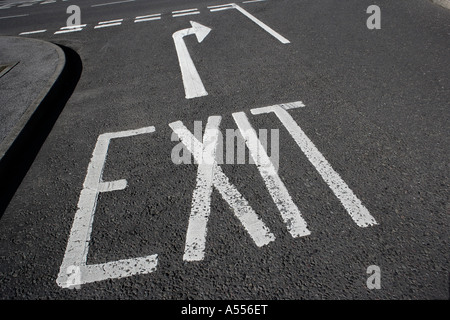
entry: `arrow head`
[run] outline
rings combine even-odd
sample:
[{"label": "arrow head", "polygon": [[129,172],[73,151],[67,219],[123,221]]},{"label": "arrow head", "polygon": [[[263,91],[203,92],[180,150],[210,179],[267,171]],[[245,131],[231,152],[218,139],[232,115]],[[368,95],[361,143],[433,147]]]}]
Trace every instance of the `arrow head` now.
[{"label": "arrow head", "polygon": [[199,43],[201,43],[204,39],[209,33],[212,29],[201,24],[193,21],[190,21],[191,25]]}]

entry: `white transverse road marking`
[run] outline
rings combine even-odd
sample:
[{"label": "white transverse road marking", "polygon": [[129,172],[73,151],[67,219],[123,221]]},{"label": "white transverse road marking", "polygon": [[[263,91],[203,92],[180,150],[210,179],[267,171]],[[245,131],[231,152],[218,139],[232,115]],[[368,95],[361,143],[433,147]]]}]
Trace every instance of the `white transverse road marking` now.
[{"label": "white transverse road marking", "polygon": [[41,29],[43,30],[39,30],[24,32],[20,33],[19,35],[27,35],[41,33],[48,31],[45,29]]},{"label": "white transverse road marking", "polygon": [[251,113],[255,115],[273,112],[279,119],[289,132],[302,151],[313,165],[340,201],[356,224],[360,227],[365,227],[378,224],[373,217],[340,176],[331,166],[324,156],[320,152],[295,121],[292,117],[286,110],[294,108],[303,107],[303,103],[299,102],[277,105],[262,108],[252,109]]},{"label": "white transverse road marking", "polygon": [[246,4],[250,3],[261,2],[267,1],[265,0],[251,0],[247,1],[243,1],[242,3]]},{"label": "white transverse road marking", "polygon": [[245,199],[231,183],[216,161],[216,152],[219,132],[220,116],[213,116],[208,118],[208,120],[203,138],[203,142],[198,141],[196,137],[185,127],[181,121],[168,124],[191,153],[199,164],[197,176],[197,184],[193,194],[191,211],[186,238],[185,251],[183,259],[187,261],[199,261],[204,259],[206,245],[207,223],[210,213],[211,192],[213,186],[217,189],[223,198],[230,206],[257,246],[261,247],[273,241],[275,237],[260,219]]},{"label": "white transverse road marking", "polygon": [[228,4],[215,6],[208,6],[211,12],[221,11],[226,10],[232,9],[236,9],[267,32],[278,40],[282,43],[284,44],[288,44],[291,42],[290,41],[271,28],[255,17],[238,5],[234,3],[233,3]]},{"label": "white transverse road marking", "polygon": [[82,24],[84,25],[77,25],[61,27],[59,31],[54,32],[54,34],[62,34],[66,33],[82,31],[86,24]]},{"label": "white transverse road marking", "polygon": [[142,16],[138,16],[136,17],[134,22],[141,22],[150,21],[159,20],[161,19],[161,15],[159,12],[158,14],[154,14]]},{"label": "white transverse road marking", "polygon": [[59,31],[54,32],[54,34],[61,34],[73,32],[82,31],[86,24],[81,24],[83,25],[77,25],[67,26],[61,27]]},{"label": "white transverse road marking", "polygon": [[263,147],[257,138],[257,134],[249,122],[244,112],[240,112],[234,113],[232,115],[245,141],[252,157],[259,171],[274,202],[279,210],[286,225],[289,231],[293,237],[297,237],[306,236],[310,234],[305,221],[302,217],[299,210],[290,196],[284,184],[278,175],[277,171]]},{"label": "white transverse road marking", "polygon": [[29,14],[21,14],[23,15],[18,15],[10,16],[0,17],[0,19],[4,19],[17,18],[22,17],[29,16]]},{"label": "white transverse road marking", "polygon": [[195,34],[199,43],[201,43],[211,30],[211,29],[198,23],[191,21],[192,27],[178,31],[173,34],[173,38],[177,54],[182,75],[183,83],[185,89],[186,99],[189,99],[209,95],[204,87],[200,77],[191,58],[183,38],[189,35]]},{"label": "white transverse road marking", "polygon": [[94,27],[94,29],[110,27],[115,26],[121,25],[123,20],[124,19],[115,19],[117,20],[112,20],[99,22],[97,26]]},{"label": "white transverse road marking", "polygon": [[201,14],[200,13],[197,8],[193,8],[195,9],[190,9],[174,11],[172,13],[172,17],[179,17],[189,15]]},{"label": "white transverse road marking", "polygon": [[[156,270],[158,260],[156,254],[143,257],[119,260],[100,264],[87,265],[87,258],[89,247],[90,238],[95,211],[99,193],[125,189],[127,185],[127,181],[123,179],[115,181],[105,182],[102,179],[103,170],[107,155],[108,147],[111,139],[130,137],[137,135],[150,133],[155,131],[155,127],[146,127],[141,129],[110,133],[106,133],[99,136],[90,161],[78,204],[78,209],[75,215],[65,253],[58,277],[56,283],[63,288],[69,288],[83,284],[107,279],[127,277],[132,275],[150,273]],[[74,279],[71,274],[74,269],[78,271]]]},{"label": "white transverse road marking", "polygon": [[126,0],[122,1],[112,2],[99,4],[91,5],[91,7],[95,7],[111,5],[120,4],[129,2],[133,2],[136,0]]},{"label": "white transverse road marking", "polygon": [[108,24],[112,23],[123,22],[123,19],[114,19],[116,20],[112,20],[106,21],[98,22],[99,25]]}]

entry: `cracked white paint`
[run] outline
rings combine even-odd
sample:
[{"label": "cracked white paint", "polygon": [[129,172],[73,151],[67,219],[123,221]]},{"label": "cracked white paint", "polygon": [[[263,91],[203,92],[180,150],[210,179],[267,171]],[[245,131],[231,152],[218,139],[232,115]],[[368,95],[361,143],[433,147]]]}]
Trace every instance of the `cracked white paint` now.
[{"label": "cracked white paint", "polygon": [[185,251],[183,259],[189,261],[198,261],[203,260],[205,253],[206,246],[207,224],[210,212],[211,196],[213,186],[217,189],[223,198],[230,206],[239,220],[247,231],[257,246],[261,247],[273,241],[275,237],[250,206],[246,200],[230,182],[228,178],[217,164],[215,157],[218,141],[220,116],[211,116],[208,120],[203,138],[203,142],[198,141],[196,137],[179,121],[169,124],[172,129],[178,136],[181,141],[192,154],[198,163],[197,183],[194,190],[188,228],[186,238]]},{"label": "cracked white paint", "polygon": [[302,151],[313,165],[324,180],[348,212],[355,223],[360,227],[365,227],[377,224],[374,218],[336,171],[332,167],[324,156],[320,152],[311,140],[307,136],[286,110],[305,106],[302,102],[291,103],[253,109],[251,111],[252,114],[263,114],[273,112],[279,119],[288,131]]},{"label": "cracked white paint", "polygon": [[76,288],[82,284],[109,279],[126,277],[131,275],[149,273],[156,270],[157,262],[157,254],[142,257],[127,259],[98,264],[87,265],[87,258],[93,221],[99,193],[125,189],[127,185],[127,181],[123,179],[119,180],[106,182],[102,181],[102,174],[107,155],[108,147],[111,139],[129,137],[142,134],[150,133],[155,131],[155,127],[146,127],[141,129],[102,134],[99,136],[90,161],[78,204],[78,209],[74,218],[68,242],[62,264],[56,281],[58,285],[64,288]]}]

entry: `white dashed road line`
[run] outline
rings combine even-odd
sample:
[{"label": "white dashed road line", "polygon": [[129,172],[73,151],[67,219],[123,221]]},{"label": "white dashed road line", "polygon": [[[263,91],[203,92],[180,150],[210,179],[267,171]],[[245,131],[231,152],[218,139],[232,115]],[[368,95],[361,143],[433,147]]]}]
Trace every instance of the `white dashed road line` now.
[{"label": "white dashed road line", "polygon": [[55,32],[54,34],[62,34],[74,32],[82,31],[86,24],[82,24],[84,25],[79,25],[69,26],[61,27],[60,30]]},{"label": "white dashed road line", "polygon": [[111,5],[120,4],[129,2],[133,2],[136,0],[123,0],[125,1],[121,1],[106,3],[91,5],[91,7],[97,7]]},{"label": "white dashed road line", "polygon": [[150,21],[159,20],[161,19],[161,15],[159,12],[158,14],[154,14],[142,16],[138,16],[136,17],[134,22],[141,22]]},{"label": "white dashed road line", "polygon": [[20,33],[19,35],[27,35],[41,33],[48,31],[45,29],[41,29],[43,30],[39,30],[24,32]]},{"label": "white dashed road line", "polygon": [[[212,12],[213,12],[231,9],[236,9],[245,15],[283,43],[289,43],[289,41],[274,31],[269,27],[240,7],[234,3],[229,3],[220,5],[208,6],[206,7]],[[163,15],[160,12],[155,14],[144,15],[135,17],[134,23],[161,20]],[[201,13],[196,7],[191,9],[176,10],[171,12],[173,18],[191,15],[196,15]],[[86,24],[78,26],[68,26],[62,27],[53,34],[62,34],[82,31]],[[117,26],[121,25],[124,19],[116,19],[118,20],[103,21],[98,23],[94,28],[95,29]],[[118,1],[91,5],[91,7],[97,7],[132,2],[136,0],[124,0],[122,1]],[[47,31],[47,29],[41,29],[43,30],[27,31],[19,33],[19,35],[28,35],[42,33]],[[24,3],[20,6],[30,6],[37,3],[44,4],[55,3],[55,0],[48,0],[44,2],[36,2]],[[2,19],[16,18],[29,16],[29,14],[0,17]],[[244,1],[241,3],[254,3],[268,0],[250,0],[248,1]],[[7,9],[11,7],[11,5],[2,5],[0,9]],[[66,1],[68,0],[61,0]]]},{"label": "white dashed road line", "polygon": [[123,22],[123,19],[118,19],[114,20],[104,21],[98,23],[99,25],[108,24],[112,23]]},{"label": "white dashed road line", "polygon": [[124,19],[115,19],[117,20],[113,20],[107,21],[99,22],[97,26],[94,27],[94,29],[109,27],[121,25],[123,20]]},{"label": "white dashed road line", "polygon": [[244,1],[241,3],[247,4],[248,3],[263,2],[267,0],[250,0],[248,1]]},{"label": "white dashed road line", "polygon": [[20,15],[10,16],[0,17],[0,19],[4,19],[15,18],[29,16],[29,14],[22,14],[24,15]]},{"label": "white dashed road line", "polygon": [[197,8],[193,8],[195,9],[189,9],[174,11],[172,13],[172,17],[179,17],[183,16],[192,15],[200,14],[200,10],[199,12]]}]

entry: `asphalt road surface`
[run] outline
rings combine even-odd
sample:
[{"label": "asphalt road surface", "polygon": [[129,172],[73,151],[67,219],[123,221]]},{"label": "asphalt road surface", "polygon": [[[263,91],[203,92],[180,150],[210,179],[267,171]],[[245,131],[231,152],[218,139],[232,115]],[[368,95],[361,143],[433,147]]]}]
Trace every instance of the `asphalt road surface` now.
[{"label": "asphalt road surface", "polygon": [[[5,1],[0,4],[0,35],[43,39],[64,47],[71,73],[67,78],[67,99],[3,212],[0,221],[0,299],[291,299],[440,299],[449,299],[449,191],[450,11],[425,0],[301,0],[239,1],[229,6],[227,1],[60,0],[31,2]],[[369,29],[367,8],[375,3],[381,10],[381,29]],[[81,13],[79,27],[68,27],[68,5],[78,5]],[[228,135],[241,133],[249,142],[243,158],[239,143],[226,145]],[[267,132],[267,150],[255,153],[254,134],[262,146]],[[202,155],[205,161],[193,161]]]}]

